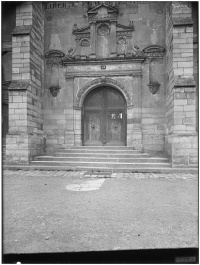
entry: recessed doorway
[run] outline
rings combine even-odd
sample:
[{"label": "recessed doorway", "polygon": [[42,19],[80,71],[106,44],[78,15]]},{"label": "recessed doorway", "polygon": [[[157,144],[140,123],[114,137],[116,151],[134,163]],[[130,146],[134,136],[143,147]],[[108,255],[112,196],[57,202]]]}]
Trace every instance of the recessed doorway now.
[{"label": "recessed doorway", "polygon": [[106,86],[102,86],[92,90],[86,97],[84,101],[83,107],[82,118],[82,135],[83,145],[94,146],[99,146],[103,145],[108,146],[126,146],[126,103],[124,97],[121,92],[114,88]]}]

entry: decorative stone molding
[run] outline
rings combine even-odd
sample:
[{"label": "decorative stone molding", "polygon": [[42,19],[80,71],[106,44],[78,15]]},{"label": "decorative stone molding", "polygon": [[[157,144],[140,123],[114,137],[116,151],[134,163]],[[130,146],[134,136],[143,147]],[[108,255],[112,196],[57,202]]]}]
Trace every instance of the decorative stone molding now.
[{"label": "decorative stone molding", "polygon": [[177,78],[175,81],[174,87],[176,88],[177,87],[194,87],[196,86],[195,81],[193,77],[189,78]]},{"label": "decorative stone molding", "polygon": [[10,85],[8,89],[9,91],[16,90],[27,90],[30,82],[30,80],[13,80],[10,84]]},{"label": "decorative stone molding", "polygon": [[32,28],[31,24],[30,26],[16,26],[12,34],[13,36],[18,35],[29,35],[32,29]]},{"label": "decorative stone molding", "polygon": [[56,50],[51,50],[47,52],[46,53],[45,55],[47,67],[50,68],[51,68],[52,64],[55,64],[62,65],[62,60],[65,56],[65,55],[62,51]]},{"label": "decorative stone molding", "polygon": [[150,92],[153,94],[156,94],[160,86],[160,83],[159,83],[155,81],[156,82],[152,82],[148,84]]},{"label": "decorative stone molding", "polygon": [[154,58],[158,58],[162,59],[164,57],[165,53],[165,48],[161,46],[157,45],[152,45],[150,46],[149,46],[144,49],[143,50],[143,51],[147,58],[151,59]]},{"label": "decorative stone molding", "polygon": [[57,96],[59,91],[61,88],[62,87],[56,86],[51,86],[53,87],[49,87],[50,92],[53,97],[56,97]]},{"label": "decorative stone molding", "polygon": [[175,26],[189,26],[193,25],[193,21],[191,17],[180,17],[178,18],[174,18],[172,19],[174,27]]},{"label": "decorative stone molding", "polygon": [[104,84],[112,86],[119,89],[123,94],[125,97],[128,106],[129,104],[130,106],[131,99],[129,94],[125,87],[118,81],[114,79],[109,78],[102,76],[103,77],[99,78],[93,80],[87,84],[82,88],[81,88],[77,94],[76,99],[75,108],[80,107],[82,106],[83,100],[85,96],[91,89],[101,85]]},{"label": "decorative stone molding", "polygon": [[51,50],[49,51],[45,54],[46,59],[47,58],[58,57],[64,57],[65,55],[62,51],[56,50]]}]

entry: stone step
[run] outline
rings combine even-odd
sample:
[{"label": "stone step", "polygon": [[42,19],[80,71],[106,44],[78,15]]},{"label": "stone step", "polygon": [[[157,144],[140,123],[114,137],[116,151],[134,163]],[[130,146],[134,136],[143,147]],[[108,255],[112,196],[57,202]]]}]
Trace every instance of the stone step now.
[{"label": "stone step", "polygon": [[96,150],[127,150],[138,151],[142,152],[139,150],[134,150],[133,147],[123,146],[75,146],[71,149],[82,149],[80,150],[88,149],[93,150],[91,149]]},{"label": "stone step", "polygon": [[64,153],[55,153],[54,156],[57,157],[76,157],[88,157],[111,158],[132,158],[137,157],[135,158],[144,157],[149,157],[149,154],[145,153],[139,153],[141,154],[133,153],[126,153],[118,152],[120,153],[115,152],[111,152],[105,153],[101,152],[101,153],[94,152],[90,153],[82,152],[81,153],[67,152],[66,153],[62,152]]},{"label": "stone step", "polygon": [[88,148],[82,148],[84,149],[78,148],[80,149],[76,148],[77,149],[72,148],[74,149],[64,149],[59,151],[59,153],[78,153],[76,152],[81,153],[90,153],[94,154],[93,153],[97,154],[102,153],[108,153],[113,154],[111,153],[126,154],[141,154],[141,151],[137,150],[123,149],[124,150],[112,149],[95,149],[97,150],[90,148],[92,149]]},{"label": "stone step", "polygon": [[45,166],[39,165],[33,166],[35,165],[3,165],[3,170],[22,170],[29,171],[40,170],[42,176],[42,171],[81,171],[100,172],[125,173],[168,173],[172,174],[181,173],[194,174],[198,174],[198,168],[183,168],[185,167],[179,168],[166,167],[154,168],[156,167],[150,168],[142,166],[134,168],[128,168],[124,167],[118,168],[103,167],[103,168],[99,167],[81,166],[83,167],[74,166],[76,167],[68,166],[51,166],[47,165]]},{"label": "stone step", "polygon": [[30,164],[30,165],[35,166],[50,166],[48,167],[55,166],[61,166],[80,167],[85,167],[104,168],[112,168],[110,169],[119,168],[128,168],[145,167],[150,168],[169,167],[172,165],[171,164],[166,162],[164,163],[158,163],[150,162],[152,163],[140,162],[133,163],[111,162],[95,162],[71,161],[32,161]]},{"label": "stone step", "polygon": [[76,157],[78,156],[68,157],[42,156],[39,156],[35,157],[34,161],[47,161],[68,162],[70,161],[74,163],[79,162],[91,162],[89,163],[98,162],[102,162],[107,163],[109,159],[110,164],[111,162],[118,163],[137,163],[135,162],[144,163],[159,163],[168,162],[168,159],[166,158],[154,157],[146,157],[148,158],[142,157],[135,157],[129,156],[129,158],[123,158],[125,157],[117,158],[110,157],[108,158],[95,156],[93,157]]}]

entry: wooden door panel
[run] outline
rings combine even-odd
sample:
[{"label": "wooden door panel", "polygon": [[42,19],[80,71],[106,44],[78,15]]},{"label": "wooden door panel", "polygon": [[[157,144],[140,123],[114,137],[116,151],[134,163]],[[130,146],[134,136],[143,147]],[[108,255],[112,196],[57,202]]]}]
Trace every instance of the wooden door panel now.
[{"label": "wooden door panel", "polygon": [[119,111],[114,110],[113,111],[109,111],[107,112],[106,127],[106,134],[107,136],[106,145],[125,145],[124,140],[124,126],[123,118],[124,120],[124,115],[123,111],[117,110]]},{"label": "wooden door panel", "polygon": [[125,129],[126,125],[125,118],[125,102],[122,96],[116,89],[112,88],[105,87],[101,87],[93,90],[87,97],[84,103],[83,128],[83,145],[125,145]]},{"label": "wooden door panel", "polygon": [[102,113],[99,111],[88,111],[85,113],[84,132],[84,145],[102,145],[101,125]]}]

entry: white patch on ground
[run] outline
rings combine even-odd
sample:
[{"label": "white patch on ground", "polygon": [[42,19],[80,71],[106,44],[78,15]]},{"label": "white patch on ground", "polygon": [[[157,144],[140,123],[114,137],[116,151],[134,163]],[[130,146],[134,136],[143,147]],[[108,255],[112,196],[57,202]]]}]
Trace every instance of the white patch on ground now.
[{"label": "white patch on ground", "polygon": [[75,191],[87,191],[98,190],[102,185],[105,180],[106,179],[98,179],[96,180],[91,180],[84,182],[86,183],[78,184],[70,184],[66,186],[67,191],[68,190]]}]

